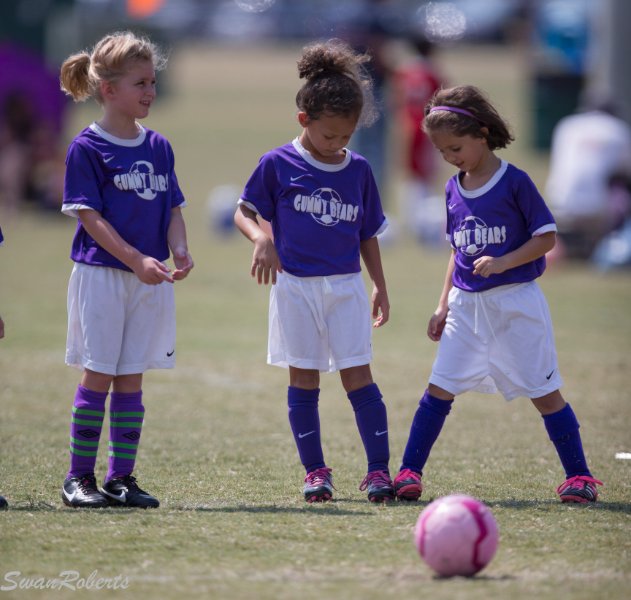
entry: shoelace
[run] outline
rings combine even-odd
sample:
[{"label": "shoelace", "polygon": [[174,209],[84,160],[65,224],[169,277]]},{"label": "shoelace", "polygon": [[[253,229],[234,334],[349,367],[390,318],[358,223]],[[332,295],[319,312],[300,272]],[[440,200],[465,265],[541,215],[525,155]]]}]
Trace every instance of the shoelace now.
[{"label": "shoelace", "polygon": [[134,476],[130,475],[125,476],[121,478],[121,479],[128,489],[130,491],[136,491],[140,493],[144,493],[139,487]]},{"label": "shoelace", "polygon": [[406,480],[412,480],[417,483],[420,483],[420,478],[418,474],[410,469],[405,468],[399,474],[396,479],[399,481]]},{"label": "shoelace", "polygon": [[323,467],[314,470],[308,473],[305,478],[304,482],[311,486],[316,485],[328,484],[335,489],[333,485],[331,480],[331,476],[332,470],[327,467]]},{"label": "shoelace", "polygon": [[82,476],[79,482],[79,487],[82,492],[94,491],[96,488],[96,478],[93,476]]},{"label": "shoelace", "polygon": [[586,483],[590,483],[603,486],[603,482],[589,476],[578,475],[568,479],[557,488],[557,493],[559,493],[564,489],[570,487],[578,481]]},{"label": "shoelace", "polygon": [[373,483],[380,487],[392,486],[392,482],[390,477],[387,471],[374,471],[368,473],[360,485],[359,488],[360,491],[365,491],[370,484]]}]

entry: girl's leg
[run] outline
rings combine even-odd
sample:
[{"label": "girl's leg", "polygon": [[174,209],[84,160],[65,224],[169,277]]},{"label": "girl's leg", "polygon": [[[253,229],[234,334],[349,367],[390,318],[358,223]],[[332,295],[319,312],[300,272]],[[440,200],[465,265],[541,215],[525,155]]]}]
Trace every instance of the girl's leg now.
[{"label": "girl's leg", "polygon": [[288,390],[288,415],[290,424],[301,461],[307,473],[317,469],[325,467],[321,443],[319,413],[318,409],[320,376],[318,370],[302,369],[289,366],[290,384]]},{"label": "girl's leg", "polygon": [[80,507],[98,508],[107,506],[107,501],[98,490],[94,473],[99,442],[105,410],[105,402],[112,379],[111,375],[85,370],[76,392],[73,404],[70,434],[70,466],[61,493],[62,500],[67,505],[75,508]]},{"label": "girl's leg", "polygon": [[135,465],[136,455],[141,435],[144,416],[144,407],[142,401],[142,374],[116,376],[113,381],[113,390],[110,396],[110,431],[108,471],[104,481],[106,482],[114,478],[121,478],[132,474]]},{"label": "girl's leg", "polygon": [[429,384],[420,402],[413,419],[407,444],[405,449],[399,474],[395,479],[395,489],[398,499],[415,501],[420,497],[422,490],[421,477],[422,471],[434,444],[438,437],[453,403],[454,395],[433,384]]},{"label": "girl's leg", "polygon": [[566,480],[557,490],[563,502],[586,502],[595,501],[598,495],[596,485],[603,485],[600,481],[593,478],[588,468],[582,445],[579,429],[580,425],[571,407],[563,398],[560,392],[557,390],[542,397],[530,399],[542,416],[548,434],[556,449],[566,474]]},{"label": "girl's leg", "polygon": [[563,398],[558,390],[539,398],[530,399],[542,416],[550,439],[554,444],[566,474],[567,479],[579,475],[591,476],[585,458],[579,431],[579,423],[571,407]]},{"label": "girl's leg", "polygon": [[288,414],[290,424],[301,461],[307,473],[304,482],[303,492],[305,500],[310,503],[331,500],[333,493],[333,487],[331,470],[325,465],[321,443],[319,413],[318,409],[320,376],[317,370],[296,368],[290,366],[290,385],[288,389]]},{"label": "girl's leg", "polygon": [[403,457],[401,470],[408,469],[420,474],[429,456],[432,447],[439,435],[453,402],[454,396],[445,390],[430,383],[420,402],[413,419],[409,437]]},{"label": "girl's leg", "polygon": [[357,425],[365,450],[368,465],[367,469],[368,473],[360,485],[360,490],[367,491],[368,499],[372,502],[381,502],[388,501],[394,498],[394,489],[389,473],[389,450],[387,412],[378,386],[373,382],[370,366],[368,364],[340,370],[342,383],[353,408]]},{"label": "girl's leg", "polygon": [[373,381],[370,366],[363,365],[341,370],[340,374],[343,385],[354,411],[357,425],[366,453],[369,473],[375,471],[388,471],[389,454],[388,428],[386,407],[382,399],[382,395],[378,387]]},{"label": "girl's leg", "polygon": [[145,409],[142,402],[142,374],[119,375],[114,378],[110,404],[110,422],[109,467],[102,490],[112,505],[145,508],[157,508],[160,503],[155,497],[140,488],[132,475],[135,465],[137,451],[141,435]]},{"label": "girl's leg", "polygon": [[105,402],[112,379],[111,375],[93,372],[86,369],[76,392],[73,404],[70,437],[70,467],[66,478],[77,477],[94,474],[97,454],[105,410]]}]

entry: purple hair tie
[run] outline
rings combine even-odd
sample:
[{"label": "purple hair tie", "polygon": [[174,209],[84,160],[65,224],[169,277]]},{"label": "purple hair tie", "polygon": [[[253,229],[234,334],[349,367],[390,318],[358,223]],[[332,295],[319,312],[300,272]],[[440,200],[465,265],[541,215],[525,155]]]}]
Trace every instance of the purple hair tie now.
[{"label": "purple hair tie", "polygon": [[450,106],[435,106],[430,109],[429,113],[430,112],[441,111],[445,111],[462,114],[470,117],[476,120],[479,120],[475,115],[468,110]]}]

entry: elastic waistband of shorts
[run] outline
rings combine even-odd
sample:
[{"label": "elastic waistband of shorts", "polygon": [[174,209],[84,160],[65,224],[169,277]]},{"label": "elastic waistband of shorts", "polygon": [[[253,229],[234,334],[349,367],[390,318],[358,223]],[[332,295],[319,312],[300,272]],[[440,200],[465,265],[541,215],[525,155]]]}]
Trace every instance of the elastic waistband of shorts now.
[{"label": "elastic waistband of shorts", "polygon": [[472,298],[476,296],[481,297],[487,297],[501,295],[510,291],[535,284],[536,286],[536,281],[532,281],[509,284],[500,286],[479,292],[474,292],[463,290],[457,287],[458,292],[466,296]]},{"label": "elastic waistband of shorts", "polygon": [[284,277],[290,280],[308,282],[318,282],[327,280],[330,281],[335,281],[359,277],[361,277],[361,272],[340,274],[329,275],[325,276],[321,276],[299,277],[283,271],[284,272],[279,273],[277,277]]}]

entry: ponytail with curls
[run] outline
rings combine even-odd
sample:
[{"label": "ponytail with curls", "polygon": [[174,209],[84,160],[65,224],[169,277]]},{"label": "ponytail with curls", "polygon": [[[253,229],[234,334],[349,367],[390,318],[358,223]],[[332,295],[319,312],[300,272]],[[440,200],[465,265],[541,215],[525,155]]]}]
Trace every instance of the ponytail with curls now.
[{"label": "ponytail with curls", "polygon": [[340,40],[333,39],[325,43],[316,43],[304,48],[303,53],[297,64],[299,77],[306,81],[296,96],[296,104],[299,110],[304,111],[310,119],[316,120],[323,115],[338,115],[357,118],[359,126],[369,126],[377,119],[377,114],[372,93],[372,82],[363,65],[371,59],[368,55],[355,53],[349,46]]}]

